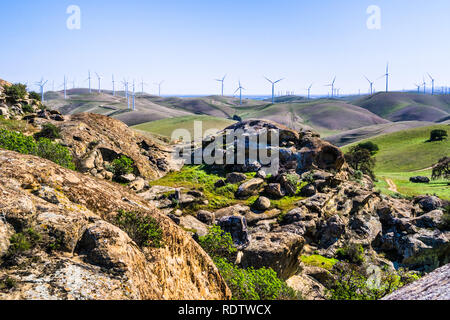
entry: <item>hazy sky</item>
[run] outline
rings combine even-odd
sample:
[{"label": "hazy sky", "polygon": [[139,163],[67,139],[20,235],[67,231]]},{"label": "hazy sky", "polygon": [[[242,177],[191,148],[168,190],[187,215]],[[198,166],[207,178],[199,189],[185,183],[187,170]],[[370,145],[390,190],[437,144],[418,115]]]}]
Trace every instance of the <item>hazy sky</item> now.
[{"label": "hazy sky", "polygon": [[[77,87],[86,87],[87,70],[104,75],[103,86],[110,89],[112,72],[118,80],[127,77],[148,83],[147,92],[156,92],[155,82],[165,79],[162,94],[211,94],[220,92],[219,84],[213,80],[228,73],[224,91],[231,95],[237,87],[239,78],[246,89],[245,94],[270,94],[270,86],[262,75],[272,78],[286,78],[276,90],[293,91],[297,94],[305,94],[309,84],[314,83],[312,94],[325,93],[330,89],[324,86],[337,76],[336,85],[345,93],[362,91],[367,93],[369,86],[363,75],[375,80],[384,73],[386,62],[390,62],[392,75],[391,88],[395,90],[414,87],[428,71],[436,78],[436,86],[450,85],[450,40],[450,0],[323,0],[319,1],[285,0],[122,0],[88,0],[1,1],[0,8],[1,47],[0,52],[0,77],[13,82],[38,81],[42,76],[57,87],[62,84],[65,73],[71,81],[75,77]],[[81,30],[68,30],[66,22],[70,15],[65,12],[69,5],[77,5],[81,10]],[[366,23],[370,15],[366,11],[370,5],[377,5],[381,10],[381,30],[369,30]],[[375,82],[376,90],[384,89],[384,79]]]}]

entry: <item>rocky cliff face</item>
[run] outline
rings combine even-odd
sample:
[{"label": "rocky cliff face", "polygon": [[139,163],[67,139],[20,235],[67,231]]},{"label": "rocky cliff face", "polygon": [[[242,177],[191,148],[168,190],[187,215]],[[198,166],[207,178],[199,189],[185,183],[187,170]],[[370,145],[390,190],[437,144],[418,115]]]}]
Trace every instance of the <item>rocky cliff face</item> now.
[{"label": "rocky cliff face", "polygon": [[[65,169],[43,159],[0,150],[0,259],[2,263],[0,270],[0,299],[230,299],[230,292],[210,258],[187,233],[179,228],[168,218],[160,214],[152,204],[131,193],[124,187]],[[163,248],[140,247],[123,231],[111,223],[119,210],[141,212],[156,219],[162,230]],[[26,244],[23,238],[25,234],[28,240]]]},{"label": "rocky cliff face", "polygon": [[392,294],[382,299],[385,300],[450,300],[450,263],[438,269],[419,280],[411,284],[400,289]]}]

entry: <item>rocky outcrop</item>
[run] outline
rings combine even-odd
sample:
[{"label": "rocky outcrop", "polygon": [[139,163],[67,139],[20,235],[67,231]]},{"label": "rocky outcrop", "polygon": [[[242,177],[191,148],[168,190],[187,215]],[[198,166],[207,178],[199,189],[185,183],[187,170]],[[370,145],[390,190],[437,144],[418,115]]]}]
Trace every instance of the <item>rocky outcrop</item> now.
[{"label": "rocky outcrop", "polygon": [[[3,262],[0,272],[0,280],[13,279],[15,283],[14,287],[0,290],[0,299],[205,299],[230,299],[230,292],[211,259],[189,235],[156,209],[153,204],[131,193],[124,187],[65,169],[43,159],[0,150],[0,258]],[[162,247],[139,247],[126,232],[114,225],[115,217],[119,210],[144,214],[155,219],[162,231]],[[11,254],[11,239],[25,234],[33,235],[33,241],[18,254]]]},{"label": "rocky outcrop", "polygon": [[383,300],[450,300],[450,263],[425,276],[419,280],[408,285],[383,298]]}]

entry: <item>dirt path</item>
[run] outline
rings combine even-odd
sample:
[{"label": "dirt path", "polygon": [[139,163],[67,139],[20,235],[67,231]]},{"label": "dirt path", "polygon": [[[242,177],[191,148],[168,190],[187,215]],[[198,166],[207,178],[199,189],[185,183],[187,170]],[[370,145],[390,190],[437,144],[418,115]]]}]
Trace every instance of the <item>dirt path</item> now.
[{"label": "dirt path", "polygon": [[412,171],[410,172],[412,173],[424,171],[430,170],[434,168],[434,166],[430,167],[424,169]]},{"label": "dirt path", "polygon": [[398,190],[396,185],[393,180],[389,179],[390,178],[385,178],[385,180],[389,186],[388,190],[393,192],[398,193]]}]

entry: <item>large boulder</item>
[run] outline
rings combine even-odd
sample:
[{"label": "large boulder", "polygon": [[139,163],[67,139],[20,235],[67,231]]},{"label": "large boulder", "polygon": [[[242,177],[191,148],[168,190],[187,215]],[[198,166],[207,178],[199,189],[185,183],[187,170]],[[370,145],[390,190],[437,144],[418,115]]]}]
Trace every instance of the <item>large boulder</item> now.
[{"label": "large boulder", "polygon": [[264,180],[259,178],[254,178],[240,185],[236,193],[236,197],[241,199],[245,199],[248,198],[253,195],[257,194],[263,185],[264,184]]},{"label": "large boulder", "polygon": [[444,205],[443,204],[442,200],[435,196],[418,196],[420,197],[416,197],[415,201],[425,212],[429,212],[440,208]]},{"label": "large boulder", "polygon": [[287,279],[296,274],[299,268],[299,256],[305,242],[303,237],[292,233],[280,232],[266,233],[268,232],[256,232],[251,235],[251,240],[248,246],[243,251],[243,255],[241,259],[241,264],[244,268],[251,267],[258,268],[265,267],[269,267],[276,271],[280,278]]},{"label": "large boulder", "polygon": [[[0,299],[97,299],[106,300],[131,299],[230,299],[230,292],[211,259],[189,235],[156,209],[153,204],[134,194],[119,185],[68,170],[41,158],[0,150],[0,192],[1,196],[0,207],[0,251],[3,256],[11,234],[20,232],[32,235],[39,234],[30,238],[30,247],[18,255],[11,256],[0,270],[0,280],[8,277],[16,281],[16,286],[8,291],[0,291]],[[161,229],[162,247],[139,247],[124,230],[116,226],[116,216],[120,210],[139,213],[153,218]]]},{"label": "large boulder", "polygon": [[383,298],[382,300],[427,300],[431,301],[440,300],[450,300],[450,264],[447,264],[418,280],[402,288]]},{"label": "large boulder", "polygon": [[217,225],[221,227],[224,232],[230,233],[234,243],[239,246],[244,245],[248,243],[249,239],[247,224],[246,218],[239,216],[226,216],[221,218],[217,221]]}]

